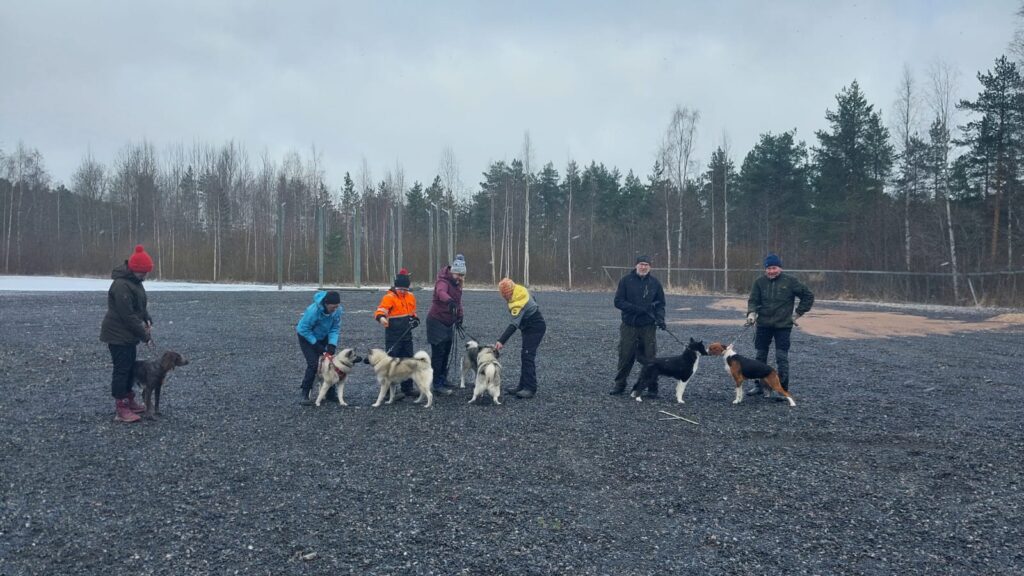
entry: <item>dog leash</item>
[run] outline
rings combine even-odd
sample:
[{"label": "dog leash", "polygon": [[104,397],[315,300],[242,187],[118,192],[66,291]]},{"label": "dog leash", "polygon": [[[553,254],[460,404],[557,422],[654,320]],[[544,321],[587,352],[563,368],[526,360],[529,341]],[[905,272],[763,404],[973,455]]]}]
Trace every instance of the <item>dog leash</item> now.
[{"label": "dog leash", "polygon": [[386,350],[386,354],[390,356],[393,349],[399,345],[404,338],[412,329],[412,325],[411,322],[407,328],[389,349]]},{"label": "dog leash", "polygon": [[679,339],[673,332],[669,331],[666,326],[666,328],[661,329],[666,332],[678,343],[684,346],[686,346],[686,344]]},{"label": "dog leash", "polygon": [[728,346],[732,346],[743,334],[751,325],[744,323],[743,327],[739,330],[730,342]]}]

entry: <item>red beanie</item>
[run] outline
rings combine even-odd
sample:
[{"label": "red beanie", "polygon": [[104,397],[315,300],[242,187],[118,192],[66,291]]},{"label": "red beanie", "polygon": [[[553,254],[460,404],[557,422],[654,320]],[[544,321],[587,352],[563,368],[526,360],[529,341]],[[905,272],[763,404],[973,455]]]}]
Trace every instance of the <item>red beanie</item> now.
[{"label": "red beanie", "polygon": [[145,251],[143,245],[136,245],[134,252],[128,260],[128,268],[131,272],[140,273],[149,273],[154,267],[152,259]]}]

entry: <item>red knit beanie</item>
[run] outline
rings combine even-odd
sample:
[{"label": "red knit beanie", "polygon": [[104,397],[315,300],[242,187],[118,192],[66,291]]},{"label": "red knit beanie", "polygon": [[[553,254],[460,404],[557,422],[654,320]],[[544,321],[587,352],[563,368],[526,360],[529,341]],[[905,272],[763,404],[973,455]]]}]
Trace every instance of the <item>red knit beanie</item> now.
[{"label": "red knit beanie", "polygon": [[136,245],[134,252],[128,260],[128,268],[131,272],[138,273],[147,273],[153,270],[154,265],[152,259],[145,251],[143,245]]}]

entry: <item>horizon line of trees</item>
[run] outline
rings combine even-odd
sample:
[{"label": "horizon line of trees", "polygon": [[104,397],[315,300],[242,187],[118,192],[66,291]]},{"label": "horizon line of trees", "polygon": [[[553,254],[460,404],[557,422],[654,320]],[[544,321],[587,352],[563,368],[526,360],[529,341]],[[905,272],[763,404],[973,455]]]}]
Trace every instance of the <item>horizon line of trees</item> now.
[{"label": "horizon line of trees", "polygon": [[[763,134],[739,162],[724,139],[704,165],[696,160],[695,140],[700,112],[680,105],[673,112],[648,174],[623,173],[598,161],[535,165],[529,132],[517,159],[490,163],[473,189],[463,186],[455,153],[445,148],[436,176],[428,183],[408,180],[400,163],[375,178],[365,160],[339,184],[326,183],[319,153],[289,153],[279,162],[265,153],[254,158],[240,143],[178,145],[159,152],[147,141],[128,144],[106,164],[87,153],[67,184],[51,182],[42,153],[19,142],[13,150],[0,150],[0,257],[5,274],[101,274],[126,258],[135,243],[145,244],[157,263],[153,275],[162,278],[274,282],[280,250],[283,282],[316,282],[321,249],[326,283],[390,282],[399,267],[411,268],[417,282],[426,283],[457,251],[466,255],[472,280],[492,282],[506,275],[527,283],[588,287],[605,283],[601,265],[630,265],[638,252],[652,255],[660,267],[741,270],[757,268],[765,252],[778,252],[790,268],[888,271],[903,274],[893,298],[963,303],[978,294],[968,275],[984,273],[983,301],[1021,304],[1017,282],[1024,265],[1022,230],[1024,161],[1024,84],[1018,64],[1003,56],[977,78],[983,87],[975,99],[955,101],[954,72],[945,66],[933,66],[922,85],[906,67],[888,127],[855,80],[842,90],[811,145],[797,137],[796,130]],[[727,274],[695,275],[675,271],[664,279],[667,286],[743,290],[749,286]],[[912,283],[913,273],[949,274],[949,282]],[[852,284],[834,289],[838,292],[872,292]]]}]

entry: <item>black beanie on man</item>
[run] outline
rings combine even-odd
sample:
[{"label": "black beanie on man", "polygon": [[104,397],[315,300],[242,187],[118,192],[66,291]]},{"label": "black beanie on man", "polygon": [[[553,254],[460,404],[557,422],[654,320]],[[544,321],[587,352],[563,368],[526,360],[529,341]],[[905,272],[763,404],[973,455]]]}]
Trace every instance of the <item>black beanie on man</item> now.
[{"label": "black beanie on man", "polygon": [[327,292],[322,302],[325,305],[340,304],[340,294],[336,291],[331,290]]}]

